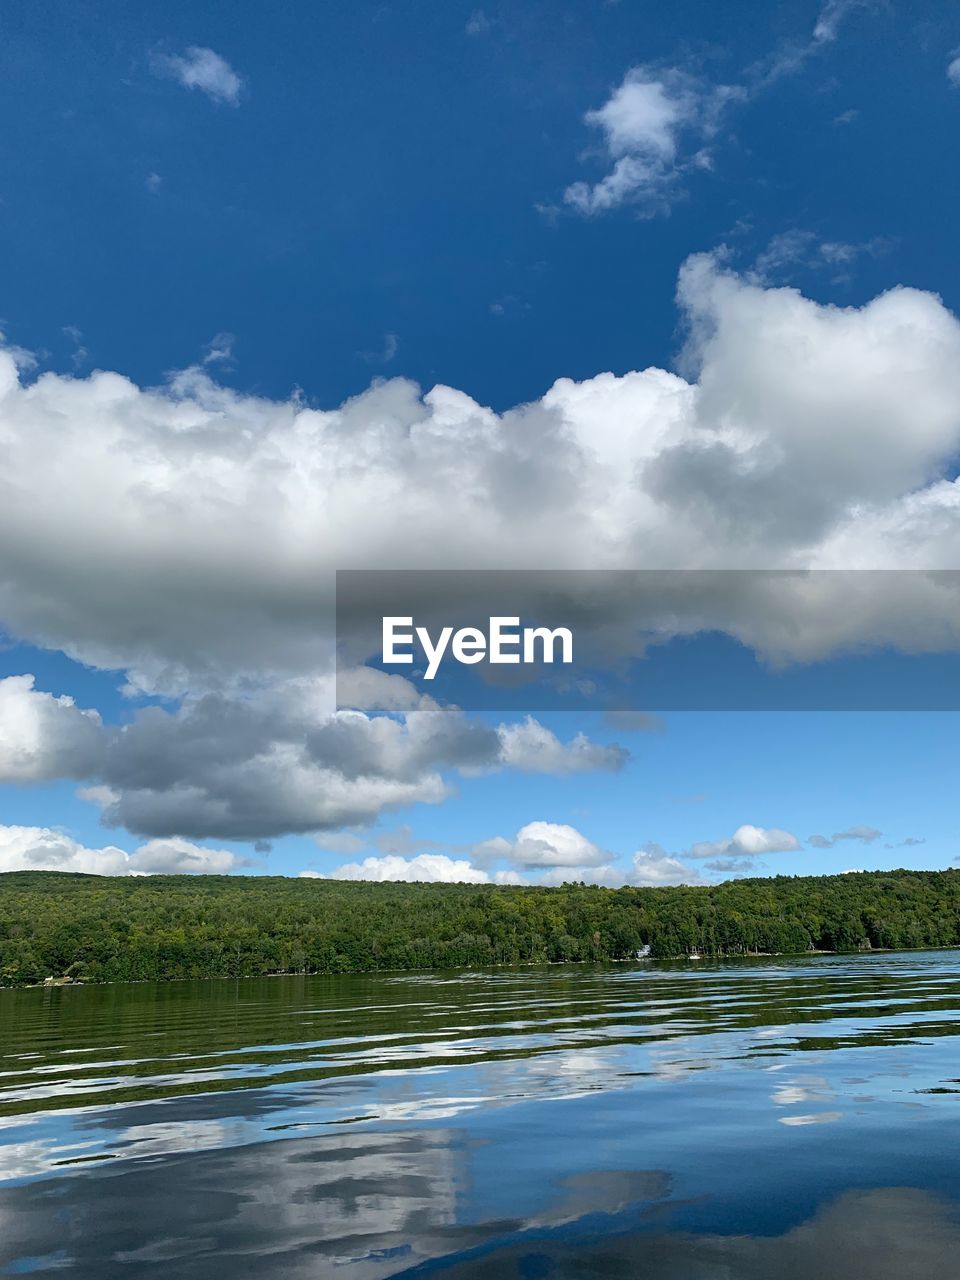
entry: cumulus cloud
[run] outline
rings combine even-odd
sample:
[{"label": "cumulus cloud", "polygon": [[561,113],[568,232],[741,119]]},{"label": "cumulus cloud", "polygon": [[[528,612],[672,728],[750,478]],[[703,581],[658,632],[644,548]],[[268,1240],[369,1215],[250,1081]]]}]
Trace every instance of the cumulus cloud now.
[{"label": "cumulus cloud", "polygon": [[793,833],[777,828],[767,828],[747,824],[739,826],[732,836],[716,841],[698,841],[685,851],[685,856],[697,859],[753,858],[772,853],[797,851],[802,845]]},{"label": "cumulus cloud", "polygon": [[330,681],[297,679],[241,697],[212,693],[186,700],[175,710],[155,705],[139,709],[129,724],[105,727],[96,714],[33,688],[32,676],[0,679],[0,781],[30,781],[64,776],[87,780],[84,797],[100,805],[104,822],[144,835],[257,840],[293,832],[317,832],[373,822],[383,811],[418,802],[437,803],[449,793],[444,774],[515,766],[543,772],[619,767],[624,756],[620,748],[596,748],[580,737],[565,745],[532,720],[521,726],[529,742],[526,761],[520,748],[504,749],[505,728],[491,729],[425,697],[396,717],[330,709]]},{"label": "cumulus cloud", "polygon": [[619,770],[626,762],[629,753],[620,745],[604,745],[592,742],[581,731],[568,743],[563,743],[553,732],[531,717],[527,717],[524,721],[500,726],[501,757],[503,762],[522,771],[560,775],[600,770]]},{"label": "cumulus cloud", "polygon": [[829,837],[819,834],[809,836],[807,842],[811,846],[817,848],[830,848],[842,841],[855,841],[865,844],[873,843],[881,837],[882,832],[874,827],[866,825],[854,825],[842,831],[835,832]]},{"label": "cumulus cloud", "polygon": [[956,50],[952,56],[947,68],[947,77],[950,83],[955,87],[960,87],[960,50]]},{"label": "cumulus cloud", "polygon": [[650,841],[633,855],[630,882],[639,886],[650,886],[704,883],[703,877],[677,858],[671,856],[659,845]]},{"label": "cumulus cloud", "polygon": [[[560,568],[677,567],[951,567],[960,562],[960,488],[948,467],[960,448],[960,324],[934,295],[898,288],[857,309],[822,306],[796,292],[750,284],[703,255],[685,266],[678,295],[690,338],[685,356],[690,380],[659,369],[556,383],[539,402],[498,415],[448,387],[424,394],[403,378],[382,382],[330,412],[229,391],[197,369],[148,391],[111,372],[75,378],[49,373],[25,382],[8,350],[0,353],[0,437],[5,459],[0,506],[0,621],[9,633],[102,668],[126,670],[132,686],[172,694],[331,670],[332,570],[337,566]],[[903,574],[907,608],[870,607],[841,586],[833,597],[825,580],[807,585],[799,599],[828,648],[876,635],[928,644],[957,643],[959,612],[942,590]],[[711,619],[694,615],[690,626],[719,621],[747,642],[795,650],[809,636],[793,617],[770,619],[772,596]],[[931,612],[948,607],[946,625],[929,626]]]},{"label": "cumulus cloud", "polygon": [[50,828],[15,826],[0,826],[0,872],[31,870],[46,870],[110,876],[165,874],[223,874],[250,864],[229,850],[204,848],[182,839],[153,840],[141,845],[131,854],[113,845],[89,849],[62,832]]},{"label": "cumulus cloud", "polygon": [[329,878],[350,880],[488,883],[491,879],[486,872],[475,867],[467,860],[456,860],[439,854],[421,854],[409,859],[392,853],[381,857],[367,857],[362,862],[344,864],[331,873]]},{"label": "cumulus cloud", "polygon": [[310,690],[299,683],[246,703],[211,694],[172,713],[154,706],[139,712],[134,722],[113,734],[100,777],[107,788],[102,820],[147,835],[185,834],[191,836],[251,839],[370,823],[384,811],[418,802],[436,804],[449,794],[441,771],[466,762],[495,764],[498,747],[496,736],[441,708],[413,713],[403,721],[354,714],[326,716],[310,707]]},{"label": "cumulus cloud", "polygon": [[536,883],[550,885],[582,880],[594,883],[621,885],[627,882],[628,873],[615,863],[616,855],[599,847],[575,828],[567,824],[537,820],[525,824],[512,839],[496,836],[477,843],[466,850],[471,864],[486,873],[498,863],[507,862],[510,866],[492,872],[491,878],[498,883]]},{"label": "cumulus cloud", "polygon": [[[600,849],[577,830],[564,824],[536,822],[527,824],[512,842],[499,836],[473,846],[466,858],[426,852],[407,857],[400,854],[371,855],[362,860],[342,865],[325,875],[311,868],[300,872],[300,877],[356,880],[454,882],[483,884],[559,886],[572,881],[617,888],[625,886],[648,887],[709,884],[700,873],[652,842],[636,852],[626,865],[613,853]],[[506,860],[514,865],[496,868],[493,863]]]},{"label": "cumulus cloud", "polygon": [[666,206],[680,176],[694,167],[709,167],[709,156],[702,144],[715,130],[724,105],[742,92],[727,86],[712,88],[678,69],[661,70],[640,66],[631,68],[602,107],[587,113],[584,121],[601,132],[606,160],[613,163],[608,173],[594,185],[581,180],[568,187],[564,195],[565,202],[580,214],[596,214],[629,202],[653,214]]},{"label": "cumulus cloud", "polygon": [[325,875],[311,868],[299,873],[306,878],[443,881],[485,884],[558,886],[567,882],[582,882],[616,888],[624,886],[650,887],[683,884],[709,884],[700,873],[652,842],[640,848],[626,863],[610,850],[604,850],[571,825],[538,820],[524,825],[512,840],[497,836],[472,845],[449,847],[447,853],[433,852],[440,847],[435,841],[415,839],[409,827],[385,833],[375,841],[382,852],[340,866]]},{"label": "cumulus cloud", "polygon": [[129,858],[128,867],[129,873],[144,874],[223,874],[239,867],[249,866],[250,862],[229,851],[202,847],[182,838],[164,838],[149,841],[139,846]]},{"label": "cumulus cloud", "polygon": [[634,854],[628,866],[618,862],[616,854],[601,848],[572,826],[539,820],[524,825],[512,840],[496,837],[473,846],[470,852],[475,863],[485,867],[502,860],[510,862],[526,878],[531,876],[534,883],[557,885],[567,881],[582,881],[614,887],[626,885],[645,886],[704,883],[703,876],[653,842],[646,844]]},{"label": "cumulus cloud", "polygon": [[597,866],[608,860],[611,855],[596,846],[572,826],[544,821],[535,821],[527,824],[519,830],[506,856],[518,866],[523,868],[552,867],[581,867]]},{"label": "cumulus cloud", "polygon": [[0,679],[0,782],[33,782],[64,777],[77,778],[89,776],[97,767],[102,747],[102,725],[100,715],[95,710],[80,710],[70,696],[56,696],[34,689],[34,675],[27,674]]},{"label": "cumulus cloud", "polygon": [[556,885],[569,881],[579,881],[615,888],[626,886],[643,887],[659,887],[681,885],[698,885],[708,883],[700,874],[678,858],[672,856],[654,842],[649,842],[634,853],[627,866],[613,860],[614,855],[607,853],[605,862],[575,866],[555,866],[536,876],[536,883]]},{"label": "cumulus cloud", "polygon": [[[150,837],[257,838],[367,823],[385,808],[444,798],[447,770],[616,768],[619,752],[528,725],[489,728],[425,706],[408,681],[362,672],[354,683],[356,714],[332,715],[332,571],[337,566],[575,568],[955,568],[960,562],[960,487],[951,468],[960,448],[960,323],[933,294],[899,287],[856,309],[822,306],[796,291],[743,280],[709,254],[685,264],[677,293],[688,338],[682,376],[659,369],[555,383],[540,401],[496,414],[449,387],[421,392],[403,378],[382,382],[332,411],[230,391],[197,368],[149,390],[113,373],[32,375],[15,349],[0,346],[0,627],[18,640],[60,650],[97,668],[126,671],[130,689],[168,693],[174,703],[141,711],[123,728],[99,726],[95,717],[22,681],[8,686],[0,740],[0,771],[14,780],[77,776],[94,788],[108,819]],[[654,638],[720,628],[772,661],[805,661],[880,643],[925,651],[960,647],[960,591],[937,577],[900,573],[883,593],[830,573],[738,584],[710,572],[669,578],[665,602],[639,619]],[[635,602],[612,590],[603,607],[623,622],[624,653],[643,651]]]},{"label": "cumulus cloud", "polygon": [[242,79],[224,58],[208,47],[190,46],[183,54],[175,55],[158,54],[152,62],[156,74],[175,79],[185,88],[198,89],[213,101],[237,107],[244,87]]}]

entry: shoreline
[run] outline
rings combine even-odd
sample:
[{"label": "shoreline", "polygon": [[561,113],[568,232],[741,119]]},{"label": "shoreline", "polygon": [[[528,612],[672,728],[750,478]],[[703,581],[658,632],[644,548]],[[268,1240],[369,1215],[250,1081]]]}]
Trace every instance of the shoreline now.
[{"label": "shoreline", "polygon": [[367,978],[377,976],[391,977],[478,973],[502,969],[537,970],[586,966],[631,965],[675,966],[683,963],[699,966],[728,965],[764,959],[800,960],[807,957],[877,956],[917,954],[960,950],[960,943],[924,947],[874,948],[843,950],[810,949],[800,952],[761,952],[746,954],[725,954],[703,955],[696,958],[686,955],[650,957],[567,960],[525,961],[442,967],[374,969],[343,971],[276,971],[262,974],[183,976],[152,978],[103,980],[55,980],[0,987],[0,997],[6,992],[43,990],[98,989],[153,985],[162,986],[189,983],[247,982],[293,978]]}]

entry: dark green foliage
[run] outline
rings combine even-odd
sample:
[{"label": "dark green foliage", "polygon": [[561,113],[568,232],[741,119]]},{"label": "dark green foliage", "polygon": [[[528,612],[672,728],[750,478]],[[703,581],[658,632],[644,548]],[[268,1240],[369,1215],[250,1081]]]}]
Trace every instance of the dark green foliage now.
[{"label": "dark green foliage", "polygon": [[89,981],[123,981],[260,975],[281,972],[343,972],[629,958],[646,944],[654,957],[684,956],[695,949],[705,956],[960,945],[960,871],[919,872],[899,871],[837,876],[737,880],[707,888],[603,888],[570,883],[559,888],[354,882],[255,877],[194,877],[106,878],[48,872],[19,872],[0,875],[0,986],[19,986],[65,975]]}]

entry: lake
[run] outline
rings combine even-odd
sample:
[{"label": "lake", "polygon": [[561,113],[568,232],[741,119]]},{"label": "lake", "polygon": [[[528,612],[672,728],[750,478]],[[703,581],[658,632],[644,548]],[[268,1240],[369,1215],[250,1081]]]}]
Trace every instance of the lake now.
[{"label": "lake", "polygon": [[645,1280],[940,1280],[953,1274],[960,1248],[960,952],[930,952],[715,963],[605,965],[0,991],[0,1274],[110,1277],[351,1277],[641,1277]]}]

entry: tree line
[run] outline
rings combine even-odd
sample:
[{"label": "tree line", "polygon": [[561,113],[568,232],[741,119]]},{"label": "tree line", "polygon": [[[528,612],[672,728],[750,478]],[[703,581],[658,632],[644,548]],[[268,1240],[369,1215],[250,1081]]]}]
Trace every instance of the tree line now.
[{"label": "tree line", "polygon": [[530,963],[625,960],[647,949],[655,959],[698,954],[709,957],[960,945],[960,870],[929,872],[901,870],[830,876],[739,879],[708,887],[610,888],[574,883],[551,887],[356,882],[275,877],[169,876],[114,878],[50,872],[15,872],[0,875],[0,986],[22,986],[65,977],[89,983],[253,976],[281,973],[340,973]]}]

